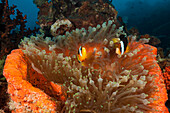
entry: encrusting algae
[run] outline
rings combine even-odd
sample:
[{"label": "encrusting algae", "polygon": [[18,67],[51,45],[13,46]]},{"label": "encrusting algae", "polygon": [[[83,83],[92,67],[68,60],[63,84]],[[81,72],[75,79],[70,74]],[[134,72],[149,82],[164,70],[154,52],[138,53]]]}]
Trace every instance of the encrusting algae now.
[{"label": "encrusting algae", "polygon": [[[43,112],[43,110],[47,112],[81,113],[85,112],[92,113],[169,113],[165,105],[167,98],[166,90],[162,76],[161,70],[156,61],[157,50],[155,47],[145,44],[149,39],[142,39],[136,42],[136,37],[131,35],[127,37],[122,27],[117,28],[113,20],[109,20],[109,21],[95,27],[89,27],[87,31],[83,28],[74,30],[70,33],[68,32],[64,35],[52,38],[46,37],[44,40],[43,35],[32,36],[31,38],[25,38],[21,43],[18,50],[14,50],[7,58],[4,69],[4,75],[9,83],[8,92],[11,96],[14,107],[13,111],[17,113],[17,110],[22,108],[22,112],[27,112],[28,109],[33,112]],[[114,38],[118,38],[122,35],[126,36],[129,40],[128,47],[130,48],[122,54],[117,54],[116,51],[115,44],[113,41]],[[80,63],[77,57],[80,47],[84,47],[87,53],[91,53]],[[26,100],[28,97],[35,98],[31,101]],[[14,62],[12,56],[16,56],[15,65]],[[23,95],[21,95],[15,92],[19,91],[23,93]],[[32,107],[36,105],[36,108]]]}]

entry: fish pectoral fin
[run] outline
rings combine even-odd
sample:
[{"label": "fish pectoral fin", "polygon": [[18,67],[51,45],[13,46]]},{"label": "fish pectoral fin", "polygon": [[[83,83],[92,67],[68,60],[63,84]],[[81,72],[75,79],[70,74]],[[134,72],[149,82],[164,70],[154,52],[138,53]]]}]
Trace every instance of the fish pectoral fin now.
[{"label": "fish pectoral fin", "polygon": [[121,55],[120,49],[118,48],[116,48],[116,53],[119,55]]}]

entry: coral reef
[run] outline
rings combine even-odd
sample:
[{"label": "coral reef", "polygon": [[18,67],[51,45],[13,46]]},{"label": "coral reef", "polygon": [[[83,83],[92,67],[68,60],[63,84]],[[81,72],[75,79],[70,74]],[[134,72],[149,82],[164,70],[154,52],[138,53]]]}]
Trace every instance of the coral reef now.
[{"label": "coral reef", "polygon": [[[16,17],[12,19],[11,16],[15,14],[15,10],[13,10],[17,7],[15,5],[11,6],[8,5],[8,0],[1,0],[0,7],[0,38],[0,58],[1,60],[3,56],[9,54],[12,49],[14,49],[18,48],[18,45],[22,37],[23,38],[24,36],[28,36],[38,30],[38,29],[35,28],[34,30],[26,29],[25,23],[28,22],[24,19],[26,19],[26,15],[24,16],[22,16],[22,12],[20,12],[17,8],[17,13],[16,11],[17,16]],[[17,28],[18,30],[18,31],[16,30]]]},{"label": "coral reef", "polygon": [[146,35],[141,35],[140,38],[147,38],[148,39],[149,38],[150,39],[148,43],[149,45],[153,45],[153,46],[157,45],[161,43],[160,39],[159,39],[154,36],[150,36],[149,34],[144,34]]},{"label": "coral reef", "polygon": [[[168,113],[167,109],[164,104],[167,99],[166,95],[166,91],[162,76],[161,71],[156,61],[156,57],[157,51],[155,47],[145,44],[149,41],[146,39],[142,39],[136,42],[135,36],[129,35],[129,51],[122,55],[117,55],[115,52],[113,38],[118,38],[122,35],[126,35],[123,30],[123,27],[116,28],[114,20],[110,20],[96,27],[89,27],[87,31],[85,28],[73,30],[72,32],[68,32],[64,35],[60,35],[52,39],[47,36],[44,40],[43,35],[33,36],[30,38],[24,38],[19,47],[22,50],[14,50],[7,58],[4,69],[4,75],[9,83],[8,92],[10,94],[15,110],[31,110],[41,111],[47,109],[53,111],[55,110],[61,112],[97,112],[103,113],[108,112],[112,113],[117,112],[144,112],[148,113],[150,112],[159,113],[161,112]],[[94,53],[91,58],[83,62],[88,65],[83,66],[82,63],[79,63],[76,57],[78,49],[81,46],[85,47],[88,52]],[[17,64],[13,63],[13,59],[17,60]],[[38,108],[34,108],[35,104]],[[39,97],[44,96],[44,99]],[[41,105],[38,104],[42,101]],[[20,51],[24,51],[24,54]]]},{"label": "coral reef", "polygon": [[7,83],[4,78],[1,78],[0,83],[0,113],[10,113],[9,106],[8,108],[8,103],[7,103],[9,100],[9,96],[7,92]]},{"label": "coral reef", "polygon": [[52,36],[54,36],[54,37],[60,34],[63,35],[66,33],[64,32],[70,31],[71,27],[73,26],[71,22],[67,19],[62,19],[64,20],[59,21],[61,20],[57,20],[53,25],[51,25],[50,31]]},{"label": "coral reef", "polygon": [[[49,1],[41,0],[42,2],[37,1],[39,0],[34,0],[34,2],[40,10],[38,14],[38,18],[39,22],[38,23],[44,31],[45,32],[45,36],[51,36],[51,32],[50,31],[51,25],[52,25],[58,20],[62,21],[64,19],[68,19],[71,23],[73,25],[70,29],[72,30],[78,28],[83,28],[87,29],[89,25],[90,26],[94,27],[98,25],[96,24],[101,24],[105,21],[109,20],[110,19],[114,19],[116,24],[119,25],[120,23],[116,20],[117,15],[117,11],[116,11],[111,3],[111,1],[107,0],[70,0],[72,1],[64,0],[60,1],[53,0]],[[64,34],[59,34],[62,35]]]},{"label": "coral reef", "polygon": [[1,60],[0,61],[0,78],[2,78],[3,68],[3,67],[5,63],[6,56],[3,56]]},{"label": "coral reef", "polygon": [[165,55],[164,52],[163,48],[158,47],[158,50],[157,61],[163,72],[164,72],[166,67],[170,66],[170,51],[167,51],[167,53]]}]

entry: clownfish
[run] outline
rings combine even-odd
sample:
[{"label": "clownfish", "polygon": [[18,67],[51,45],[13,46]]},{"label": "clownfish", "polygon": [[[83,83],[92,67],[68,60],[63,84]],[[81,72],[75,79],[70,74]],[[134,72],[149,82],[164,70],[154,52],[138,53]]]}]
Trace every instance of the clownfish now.
[{"label": "clownfish", "polygon": [[87,65],[95,60],[95,58],[96,50],[93,50],[89,51],[88,49],[88,53],[85,47],[80,46],[78,50],[77,58],[79,63],[82,63],[83,66],[87,66]]},{"label": "clownfish", "polygon": [[118,55],[122,55],[127,52],[129,51],[128,40],[128,38],[124,35],[120,35],[120,37],[118,38],[114,38],[111,40],[115,43],[117,43],[119,44],[115,46],[116,50],[116,52]]},{"label": "clownfish", "polygon": [[78,55],[77,56],[79,64],[80,63],[86,59],[87,57],[87,53],[85,47],[81,47],[81,45],[78,50]]},{"label": "clownfish", "polygon": [[[118,38],[113,38],[112,40],[114,44],[114,47],[112,48],[115,48],[115,53],[119,55],[123,55],[125,53],[129,51],[128,40],[126,36],[124,35],[120,35],[120,37]],[[79,63],[83,63],[81,64],[86,65],[86,63],[88,64],[89,62],[93,62],[95,58],[96,52],[97,51],[89,51],[87,52],[86,48],[81,46],[80,46],[78,50],[77,58]]]}]

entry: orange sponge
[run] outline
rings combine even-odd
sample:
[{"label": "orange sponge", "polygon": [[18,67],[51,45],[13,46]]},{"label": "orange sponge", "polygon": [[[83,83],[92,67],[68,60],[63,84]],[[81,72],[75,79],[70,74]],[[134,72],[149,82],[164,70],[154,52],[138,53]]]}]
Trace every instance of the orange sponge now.
[{"label": "orange sponge", "polygon": [[10,107],[13,112],[21,113],[26,112],[32,111],[36,113],[43,112],[51,112],[51,113],[62,110],[61,109],[62,101],[65,101],[65,97],[62,94],[61,90],[61,86],[55,84],[51,82],[48,82],[43,76],[39,74],[31,68],[31,66],[27,61],[27,59],[23,53],[20,49],[15,49],[17,50],[13,50],[6,60],[3,73],[7,80],[8,84],[8,94],[9,92],[11,98]]}]

